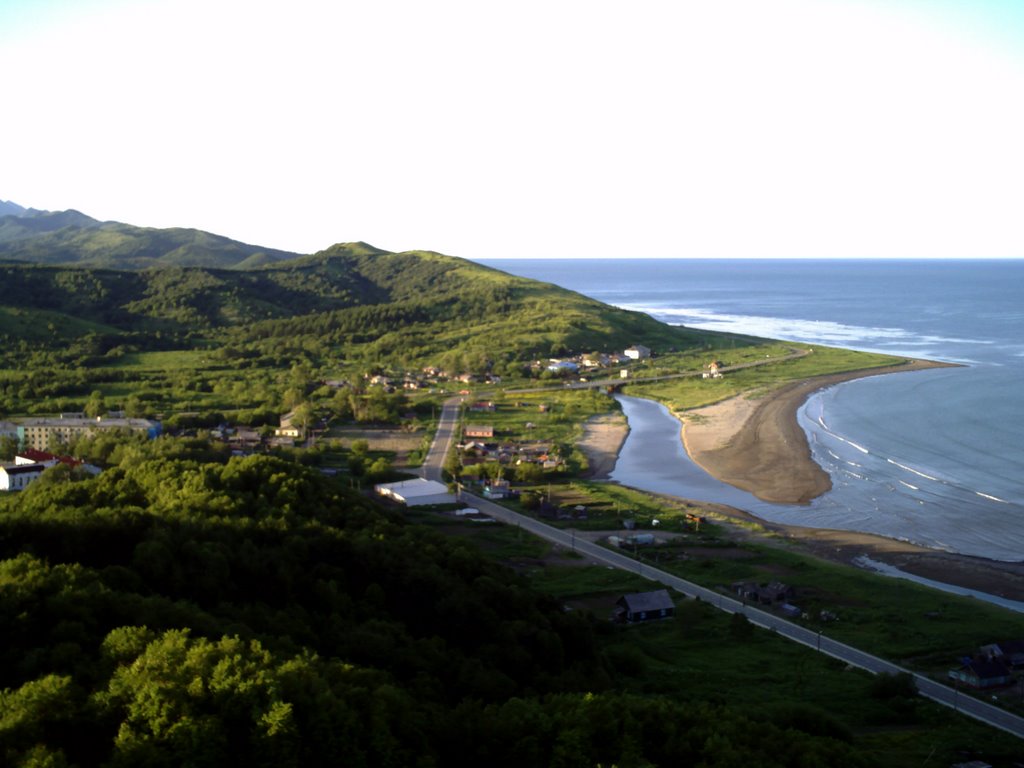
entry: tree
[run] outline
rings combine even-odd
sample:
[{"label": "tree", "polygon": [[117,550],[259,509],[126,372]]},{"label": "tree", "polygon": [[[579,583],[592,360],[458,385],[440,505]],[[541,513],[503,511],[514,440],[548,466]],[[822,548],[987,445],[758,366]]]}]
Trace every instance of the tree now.
[{"label": "tree", "polygon": [[516,478],[519,482],[532,484],[542,482],[544,475],[544,469],[538,464],[530,462],[523,462],[515,468]]},{"label": "tree", "polygon": [[146,414],[146,406],[138,396],[133,394],[127,397],[124,404],[125,414],[130,418],[143,418]]},{"label": "tree", "polygon": [[442,468],[449,478],[453,479],[457,479],[460,475],[462,471],[462,467],[461,460],[457,451],[453,448],[448,454],[445,459]]},{"label": "tree", "polygon": [[96,418],[105,414],[108,410],[106,401],[101,391],[95,389],[90,395],[83,409],[87,417]]},{"label": "tree", "polygon": [[301,426],[302,434],[305,435],[310,425],[315,418],[315,411],[312,405],[308,402],[302,402],[295,406],[292,412],[293,422]]},{"label": "tree", "polygon": [[18,439],[9,435],[4,435],[0,437],[0,460],[5,461],[12,461],[19,448]]}]

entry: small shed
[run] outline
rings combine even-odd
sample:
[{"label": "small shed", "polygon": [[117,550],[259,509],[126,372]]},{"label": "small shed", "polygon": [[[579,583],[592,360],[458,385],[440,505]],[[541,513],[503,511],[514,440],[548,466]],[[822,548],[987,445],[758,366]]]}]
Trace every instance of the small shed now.
[{"label": "small shed", "polygon": [[617,621],[625,623],[635,623],[674,617],[675,604],[666,589],[652,591],[623,595],[616,603],[615,617]]}]

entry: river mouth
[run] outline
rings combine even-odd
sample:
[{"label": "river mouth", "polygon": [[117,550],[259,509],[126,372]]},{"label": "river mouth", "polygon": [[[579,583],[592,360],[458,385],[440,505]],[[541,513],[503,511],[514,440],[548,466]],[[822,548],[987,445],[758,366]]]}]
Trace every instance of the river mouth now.
[{"label": "river mouth", "polygon": [[616,395],[629,424],[630,431],[620,451],[614,468],[608,477],[612,481],[642,490],[696,500],[729,505],[757,514],[759,510],[782,506],[768,504],[750,494],[715,479],[693,461],[686,452],[681,436],[682,424],[664,405],[652,400],[622,395]]}]

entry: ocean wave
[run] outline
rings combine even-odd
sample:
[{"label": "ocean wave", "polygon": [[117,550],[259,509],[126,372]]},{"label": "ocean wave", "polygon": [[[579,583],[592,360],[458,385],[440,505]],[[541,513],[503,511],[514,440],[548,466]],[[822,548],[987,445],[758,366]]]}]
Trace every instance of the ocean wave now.
[{"label": "ocean wave", "polygon": [[919,487],[902,480],[899,480],[898,482],[908,488],[915,491],[919,491],[920,489]]},{"label": "ocean wave", "polygon": [[999,503],[1007,504],[1011,502],[1005,500],[989,494],[979,491],[975,491],[975,494],[979,496]]},{"label": "ocean wave", "polygon": [[[952,344],[993,345],[993,340],[950,337],[930,334],[920,335],[903,328],[895,327],[850,325],[834,321],[724,313],[704,307],[679,307],[656,304],[628,303],[619,305],[623,309],[647,313],[665,322],[709,330],[744,334],[798,342],[853,346],[875,345],[889,349],[897,345],[913,350],[907,356],[921,356],[923,349]],[[929,353],[924,356],[947,358],[948,349],[939,355]]]},{"label": "ocean wave", "polygon": [[940,482],[939,478],[932,476],[887,457],[886,461],[904,470],[926,479],[933,481]]},{"label": "ocean wave", "polygon": [[859,341],[904,340],[915,338],[910,332],[900,328],[869,327],[849,325],[832,321],[769,317],[765,316],[727,314],[704,308],[659,306],[632,304],[620,306],[625,309],[643,312],[669,322],[678,322],[691,327],[775,338],[794,341],[830,343],[851,343]]}]

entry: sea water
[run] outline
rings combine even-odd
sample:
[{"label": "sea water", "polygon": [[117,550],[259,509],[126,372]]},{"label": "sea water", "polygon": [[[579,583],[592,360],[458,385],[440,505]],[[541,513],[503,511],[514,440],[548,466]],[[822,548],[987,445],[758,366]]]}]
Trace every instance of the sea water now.
[{"label": "sea water", "polygon": [[[951,261],[618,259],[614,260],[525,259],[482,262],[511,273],[554,283],[616,306],[643,311],[658,319],[686,326],[960,363],[964,366],[872,377],[838,385],[814,394],[798,413],[815,458],[830,474],[834,488],[808,506],[770,505],[713,480],[689,462],[678,446],[678,426],[666,428],[674,449],[652,453],[629,439],[612,477],[625,484],[705,500],[732,504],[779,522],[871,532],[940,549],[1004,560],[1024,560],[1024,261],[970,260]],[[627,412],[636,430],[667,418],[627,400]]]}]

